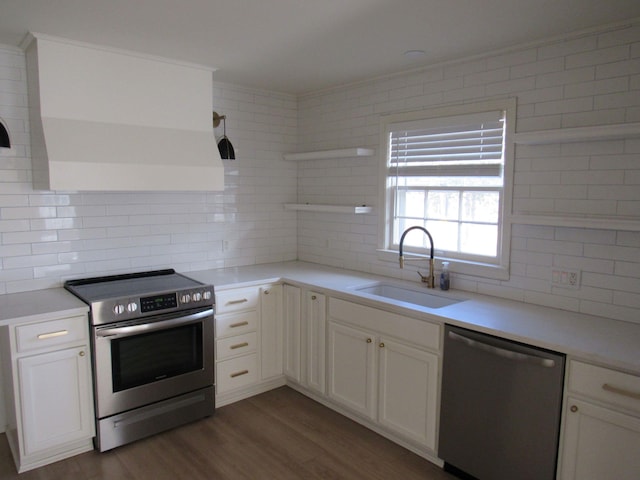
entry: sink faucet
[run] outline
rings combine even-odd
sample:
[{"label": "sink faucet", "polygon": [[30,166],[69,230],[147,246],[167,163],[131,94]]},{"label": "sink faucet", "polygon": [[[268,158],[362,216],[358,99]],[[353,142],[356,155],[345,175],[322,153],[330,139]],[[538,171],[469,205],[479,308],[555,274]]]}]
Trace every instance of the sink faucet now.
[{"label": "sink faucet", "polygon": [[[403,255],[403,245],[405,237],[410,230],[418,229],[424,232],[430,240],[430,249],[429,272],[428,276],[424,276],[418,271],[419,274],[423,283],[427,283],[428,288],[435,288],[434,261],[434,246],[431,234],[424,228],[420,226],[414,226],[408,228],[402,233],[399,246],[399,264],[401,269],[404,268],[405,259]],[[408,258],[407,261],[411,261]]]}]

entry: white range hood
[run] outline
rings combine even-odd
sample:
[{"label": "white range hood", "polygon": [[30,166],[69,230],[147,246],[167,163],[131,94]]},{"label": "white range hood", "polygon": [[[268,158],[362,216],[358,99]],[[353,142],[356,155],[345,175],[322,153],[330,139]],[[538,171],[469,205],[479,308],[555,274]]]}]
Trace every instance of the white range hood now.
[{"label": "white range hood", "polygon": [[112,191],[208,191],[224,189],[224,170],[213,131],[212,118],[212,68],[66,40],[38,34],[30,34],[23,44],[26,53],[30,111],[30,123],[34,188],[49,190]]}]

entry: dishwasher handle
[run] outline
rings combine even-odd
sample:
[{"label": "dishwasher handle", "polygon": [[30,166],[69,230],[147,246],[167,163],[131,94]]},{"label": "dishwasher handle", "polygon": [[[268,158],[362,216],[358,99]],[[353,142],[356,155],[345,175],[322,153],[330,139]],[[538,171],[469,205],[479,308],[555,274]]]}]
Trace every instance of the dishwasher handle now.
[{"label": "dishwasher handle", "polygon": [[483,351],[491,354],[519,362],[529,363],[547,368],[551,368],[555,366],[555,361],[552,359],[524,353],[518,352],[511,350],[490,345],[480,341],[472,339],[458,333],[449,330],[448,335],[451,340],[466,344],[468,347]]}]

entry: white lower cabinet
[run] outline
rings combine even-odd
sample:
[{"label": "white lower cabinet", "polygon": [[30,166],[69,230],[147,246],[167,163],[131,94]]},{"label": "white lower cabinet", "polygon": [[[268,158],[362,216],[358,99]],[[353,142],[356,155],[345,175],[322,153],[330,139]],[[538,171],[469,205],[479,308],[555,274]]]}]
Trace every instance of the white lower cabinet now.
[{"label": "white lower cabinet", "polygon": [[10,325],[2,329],[3,364],[7,412],[7,436],[19,473],[92,449],[92,438],[95,433],[88,333],[88,320],[86,315],[28,324]]},{"label": "white lower cabinet", "polygon": [[371,419],[375,419],[376,411],[375,395],[377,383],[376,354],[375,335],[369,332],[329,321],[329,350],[328,354],[329,366],[329,397],[354,411]]},{"label": "white lower cabinet", "polygon": [[25,357],[18,359],[18,373],[20,381],[20,396],[22,400],[22,419],[25,455],[32,455],[42,450],[88,438],[93,437],[91,399],[90,392],[91,388],[89,366],[87,360],[89,353],[87,347],[77,347],[44,354]]},{"label": "white lower cabinet", "polygon": [[439,380],[439,358],[440,326],[336,299],[330,299],[328,335],[328,394],[331,399],[358,414],[372,420],[390,432],[435,452],[437,425],[437,404]]},{"label": "white lower cabinet", "polygon": [[302,358],[302,362],[305,367],[304,372],[303,383],[310,389],[316,392],[324,395],[326,391],[326,295],[317,292],[306,290],[304,296],[304,313],[302,325],[302,341],[304,348]]},{"label": "white lower cabinet", "polygon": [[568,373],[567,395],[559,476],[561,480],[599,480],[603,479],[636,480],[640,477],[640,377],[613,370],[571,360]]},{"label": "white lower cabinet", "polygon": [[325,373],[326,369],[326,295],[317,292],[303,289],[290,285],[284,285],[285,348],[284,371],[288,379],[305,387],[324,396],[326,389]]},{"label": "white lower cabinet", "polygon": [[283,376],[283,308],[282,304],[283,300],[283,285],[271,285],[269,286],[260,287],[260,341],[261,363],[261,379],[266,380]]},{"label": "white lower cabinet", "polygon": [[301,288],[290,285],[284,285],[283,298],[284,332],[284,373],[288,379],[292,380],[297,383],[301,383]]},{"label": "white lower cabinet", "polygon": [[392,431],[411,439],[433,450],[435,446],[435,426],[437,422],[438,367],[439,363],[438,356],[433,354],[381,336],[379,347],[378,422]]}]

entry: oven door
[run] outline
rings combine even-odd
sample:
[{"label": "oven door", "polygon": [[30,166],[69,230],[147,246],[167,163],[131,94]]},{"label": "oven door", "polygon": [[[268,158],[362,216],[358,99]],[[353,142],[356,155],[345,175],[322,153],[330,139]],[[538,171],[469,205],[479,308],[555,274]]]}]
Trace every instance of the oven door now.
[{"label": "oven door", "polygon": [[214,381],[214,335],[213,331],[214,313],[212,307],[202,309],[144,318],[139,320],[98,326],[94,328],[94,369],[96,393],[96,412],[98,419],[213,385]]}]

